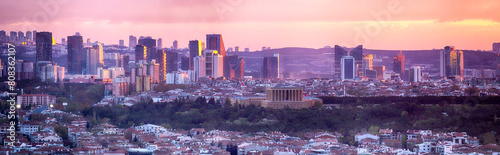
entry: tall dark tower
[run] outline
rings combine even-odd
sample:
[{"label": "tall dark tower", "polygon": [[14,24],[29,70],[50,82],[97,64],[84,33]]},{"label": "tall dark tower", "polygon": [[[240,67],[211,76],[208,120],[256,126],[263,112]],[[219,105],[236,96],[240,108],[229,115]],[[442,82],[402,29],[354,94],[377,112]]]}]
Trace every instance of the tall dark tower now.
[{"label": "tall dark tower", "polygon": [[189,42],[189,70],[194,70],[194,57],[198,56],[202,56],[202,53],[203,47],[201,42],[197,40],[192,40],[190,41]]},{"label": "tall dark tower", "polygon": [[151,62],[152,59],[156,59],[157,52],[156,47],[156,40],[151,38],[152,37],[146,37],[144,38],[140,38],[138,41],[138,45],[143,45],[147,47],[147,53],[146,57],[148,62]]},{"label": "tall dark tower", "polygon": [[83,47],[83,40],[82,36],[79,36],[76,35],[72,36],[68,36],[67,39],[67,52],[68,50],[67,61],[68,73],[71,74],[82,74],[82,67]]},{"label": "tall dark tower", "polygon": [[52,61],[52,42],[53,44],[52,33],[50,32],[37,32],[36,37],[36,61]]},{"label": "tall dark tower", "polygon": [[169,51],[167,52],[166,53],[166,73],[170,73],[178,70],[178,54],[177,52]]},{"label": "tall dark tower", "polygon": [[223,76],[226,77],[230,77],[229,64],[226,58],[226,53],[223,41],[221,34],[207,34],[206,38],[207,48],[205,49],[210,50],[216,50],[223,58]]},{"label": "tall dark tower", "polygon": [[395,73],[399,73],[402,80],[403,79],[407,79],[403,77],[405,77],[405,57],[402,53],[402,51],[400,51],[400,53],[398,55],[394,56],[394,58],[393,69]]},{"label": "tall dark tower", "polygon": [[354,57],[355,61],[355,66],[356,70],[355,75],[356,77],[363,76],[362,73],[363,68],[362,64],[363,56],[363,46],[361,45],[359,45],[355,48],[350,50],[350,56]]},{"label": "tall dark tower", "polygon": [[278,77],[278,57],[264,57],[263,61],[262,72],[262,78],[275,79],[279,78]]},{"label": "tall dark tower", "polygon": [[141,60],[146,60],[147,58],[147,47],[143,45],[136,45],[135,50],[135,63],[137,63]]},{"label": "tall dark tower", "polygon": [[229,66],[229,70],[230,74],[229,78],[234,79],[243,79],[244,77],[244,61],[243,57],[239,57],[236,55],[232,55],[226,57],[228,60]]},{"label": "tall dark tower", "polygon": [[346,50],[342,47],[338,45],[335,45],[334,49],[335,55],[335,59],[334,64],[335,62],[335,73],[334,77],[338,79],[342,78],[341,77],[341,60],[343,56],[347,56],[347,50]]},{"label": "tall dark tower", "polygon": [[160,83],[165,83],[166,81],[166,67],[167,69],[166,58],[167,58],[165,50],[157,50],[157,54],[156,59],[159,64],[159,73]]}]

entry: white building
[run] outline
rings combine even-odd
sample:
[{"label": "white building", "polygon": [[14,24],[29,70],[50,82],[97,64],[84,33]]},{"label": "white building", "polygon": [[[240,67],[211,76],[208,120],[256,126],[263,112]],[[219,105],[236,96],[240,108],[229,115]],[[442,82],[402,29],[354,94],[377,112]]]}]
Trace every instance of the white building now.
[{"label": "white building", "polygon": [[206,50],[205,52],[204,50],[206,72],[206,76],[215,77],[222,77],[223,75],[223,67],[224,63],[223,60],[223,56],[218,54],[218,51],[212,50]]},{"label": "white building", "polygon": [[197,80],[201,77],[205,77],[206,75],[206,71],[205,64],[206,66],[205,58],[200,56],[197,56],[193,58],[194,64],[194,76],[193,81],[199,81]]},{"label": "white building", "polygon": [[166,84],[186,84],[189,80],[189,78],[188,73],[184,72],[180,72],[176,71],[175,72],[169,73],[166,74]]},{"label": "white building", "polygon": [[155,134],[160,133],[167,132],[167,128],[166,130],[164,127],[152,124],[147,124],[143,125],[135,127],[136,130],[138,130],[146,132],[150,134]]}]

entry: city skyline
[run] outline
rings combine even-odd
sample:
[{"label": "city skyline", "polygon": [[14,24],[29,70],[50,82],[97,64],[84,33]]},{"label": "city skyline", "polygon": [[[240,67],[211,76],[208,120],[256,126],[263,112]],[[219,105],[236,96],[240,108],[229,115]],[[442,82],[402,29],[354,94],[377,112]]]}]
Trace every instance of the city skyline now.
[{"label": "city skyline", "polygon": [[500,7],[500,3],[488,0],[480,1],[451,2],[447,0],[435,2],[431,1],[416,1],[396,0],[381,2],[353,1],[354,2],[326,1],[303,2],[297,1],[288,2],[278,1],[271,2],[263,1],[223,1],[182,2],[174,1],[148,1],[143,3],[145,7],[136,7],[136,3],[118,3],[114,1],[99,2],[95,1],[76,2],[72,1],[61,3],[57,1],[42,1],[38,3],[27,2],[5,1],[0,10],[7,11],[0,16],[3,20],[0,24],[6,31],[51,31],[57,41],[79,31],[85,39],[89,38],[93,41],[99,41],[108,44],[119,44],[119,40],[125,40],[129,35],[142,36],[150,36],[154,38],[162,38],[167,42],[178,40],[180,48],[188,47],[188,41],[196,39],[203,40],[204,35],[214,33],[224,35],[226,47],[249,47],[252,51],[257,50],[264,46],[273,48],[296,47],[321,48],[325,46],[339,45],[349,47],[361,44],[370,49],[407,50],[434,49],[440,49],[442,45],[459,45],[462,49],[481,50],[491,50],[491,44],[500,40],[499,18],[495,14]]}]

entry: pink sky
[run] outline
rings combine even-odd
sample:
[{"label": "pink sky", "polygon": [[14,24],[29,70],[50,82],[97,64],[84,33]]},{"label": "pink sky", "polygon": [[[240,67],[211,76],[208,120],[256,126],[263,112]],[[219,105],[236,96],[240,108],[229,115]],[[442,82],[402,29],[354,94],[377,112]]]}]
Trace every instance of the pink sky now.
[{"label": "pink sky", "polygon": [[88,1],[58,0],[25,1],[11,0],[0,1],[0,29],[7,31],[25,31],[30,30],[51,31],[58,42],[62,38],[78,32],[85,38],[110,44],[118,44],[118,40],[123,39],[128,46],[128,35],[163,38],[163,46],[171,47],[173,40],[179,40],[179,47],[187,47],[188,41],[196,39],[205,41],[205,35],[212,33],[222,34],[226,47],[239,46],[243,48],[248,47],[252,50],[257,50],[264,46],[275,48],[288,47],[301,47],[320,48],[326,46],[338,45],[351,47],[362,43],[365,48],[401,50],[442,48],[447,45],[453,45],[460,49],[472,49],[491,50],[492,42],[500,42],[500,2],[496,0],[355,0],[348,1],[332,0],[203,0],[145,0],[141,1],[125,0],[92,0]]}]

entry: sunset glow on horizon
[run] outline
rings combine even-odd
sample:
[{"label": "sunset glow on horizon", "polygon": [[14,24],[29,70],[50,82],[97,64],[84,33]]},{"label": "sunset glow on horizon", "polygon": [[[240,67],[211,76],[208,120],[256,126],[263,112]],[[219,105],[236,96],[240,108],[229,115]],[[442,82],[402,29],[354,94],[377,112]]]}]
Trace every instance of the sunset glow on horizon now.
[{"label": "sunset glow on horizon", "polygon": [[6,31],[51,31],[56,41],[79,32],[84,38],[109,44],[117,44],[121,38],[128,44],[128,35],[149,36],[156,38],[162,38],[165,46],[170,47],[173,41],[177,39],[181,48],[187,47],[189,40],[205,40],[205,35],[214,33],[223,35],[226,47],[238,46],[258,50],[264,46],[273,48],[294,47],[320,48],[337,45],[352,47],[361,44],[367,49],[411,50],[441,48],[447,45],[453,45],[460,49],[483,50],[491,50],[493,42],[500,42],[500,2],[495,0],[463,1],[441,0],[436,1],[428,0],[394,0],[372,1],[367,0],[339,1],[324,0],[310,1],[293,0],[289,1],[239,0],[217,0],[199,1],[193,0],[175,1],[171,0],[123,1],[114,0],[108,1],[59,1],[55,0],[27,1],[6,0],[1,2],[0,27]]}]

